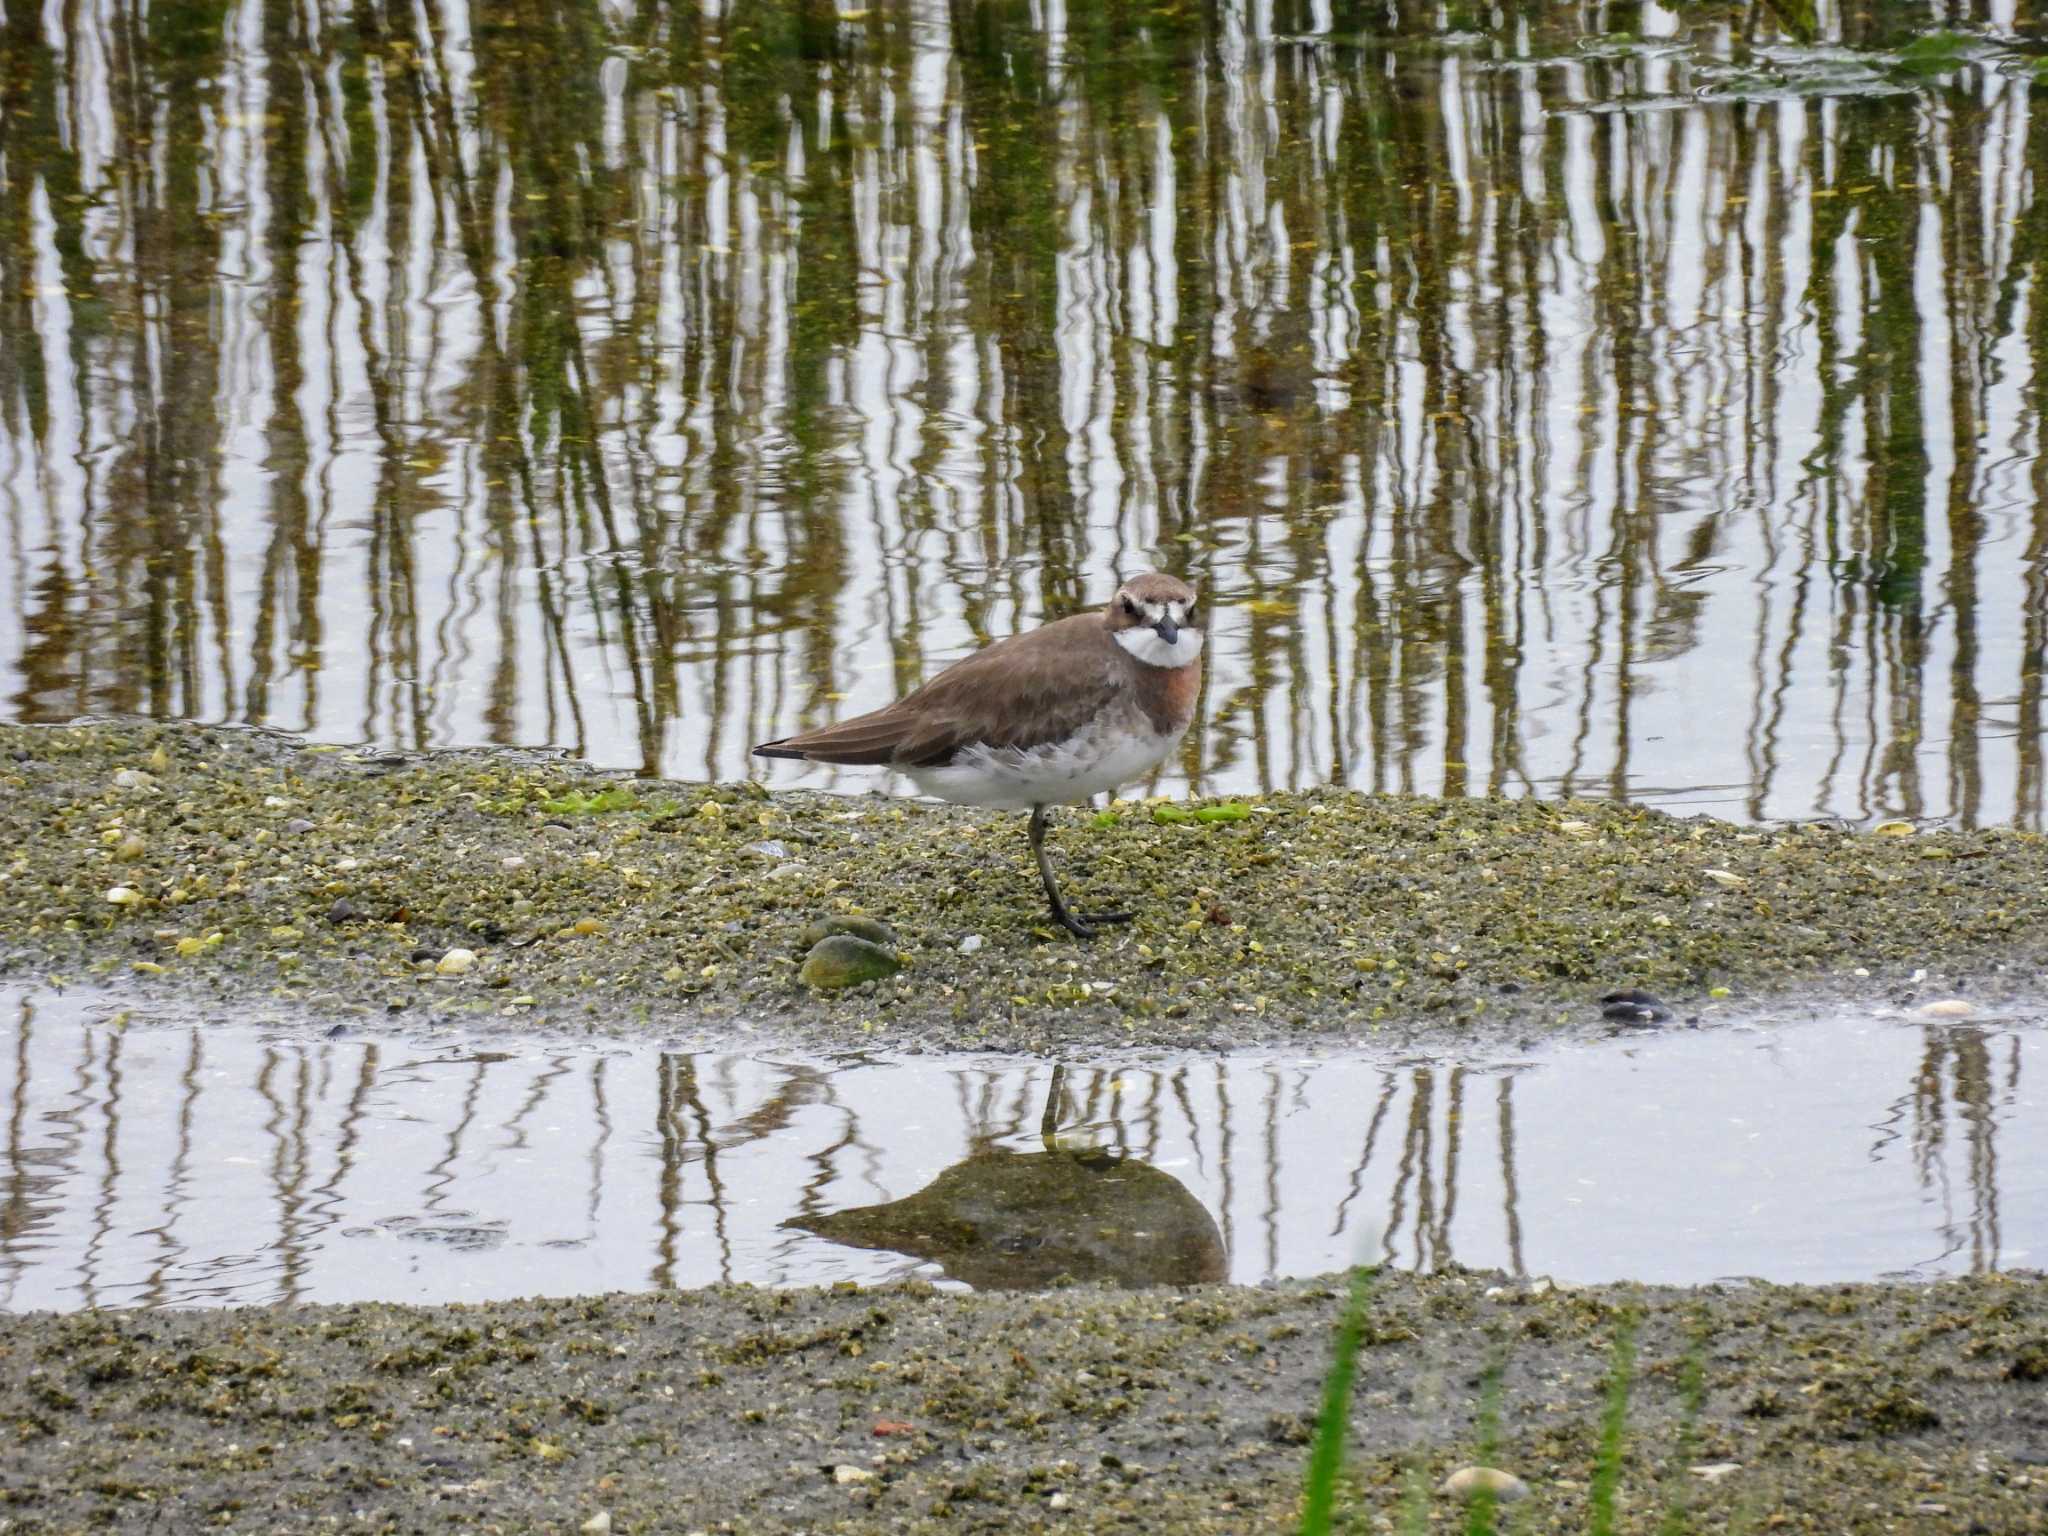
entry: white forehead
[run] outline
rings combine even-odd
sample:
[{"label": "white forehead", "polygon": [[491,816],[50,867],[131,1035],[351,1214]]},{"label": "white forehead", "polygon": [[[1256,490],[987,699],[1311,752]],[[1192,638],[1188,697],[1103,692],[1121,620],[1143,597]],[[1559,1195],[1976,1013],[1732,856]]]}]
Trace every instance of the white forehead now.
[{"label": "white forehead", "polygon": [[1177,623],[1185,618],[1188,604],[1179,600],[1172,600],[1165,603],[1128,599],[1134,601],[1146,618],[1155,623],[1164,617],[1170,617]]}]

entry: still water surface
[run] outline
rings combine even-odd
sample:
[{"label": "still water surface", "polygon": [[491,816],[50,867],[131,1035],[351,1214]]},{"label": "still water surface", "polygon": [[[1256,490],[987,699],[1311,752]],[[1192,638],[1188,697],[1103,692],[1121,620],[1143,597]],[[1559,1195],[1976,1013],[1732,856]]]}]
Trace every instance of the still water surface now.
[{"label": "still water surface", "polygon": [[1060,1274],[1134,1284],[1323,1274],[1366,1256],[1421,1270],[1456,1263],[1566,1279],[1700,1282],[1732,1274],[1804,1282],[2038,1268],[2048,1261],[2048,1123],[2038,1022],[2003,1020],[1939,1025],[1841,1015],[1772,1029],[1681,1029],[1511,1057],[1244,1054],[1102,1063],[947,1057],[825,1059],[472,1038],[326,1039],[131,1019],[88,994],[11,991],[0,1031],[0,1309],[376,1300],[437,1302],[751,1281],[776,1286],[921,1275],[976,1287],[1044,1284]]},{"label": "still water surface", "polygon": [[[1103,3],[670,4],[83,0],[5,7],[0,210],[0,711],[34,721],[105,711],[263,723],[337,741],[558,744],[606,764],[721,779],[749,773],[748,744],[871,706],[991,637],[1103,600],[1115,572],[1164,563],[1206,589],[1214,635],[1199,723],[1161,783],[1233,791],[1334,782],[1437,793],[1600,793],[1746,818],[1888,814],[2043,825],[2043,659],[2048,650],[2048,199],[2048,99],[2013,5],[1820,4],[1808,39],[1776,30],[1807,7]],[[1914,35],[1960,16],[1971,35],[1929,51]]]}]

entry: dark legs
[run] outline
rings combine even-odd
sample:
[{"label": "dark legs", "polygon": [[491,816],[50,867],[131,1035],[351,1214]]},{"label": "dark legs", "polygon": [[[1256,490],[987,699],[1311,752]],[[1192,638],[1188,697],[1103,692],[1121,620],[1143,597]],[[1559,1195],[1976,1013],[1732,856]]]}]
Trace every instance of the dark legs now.
[{"label": "dark legs", "polygon": [[1129,922],[1132,916],[1128,911],[1076,914],[1068,909],[1059,891],[1044,841],[1048,818],[1048,807],[1041,805],[1034,808],[1029,825],[1029,839],[1055,920],[1080,939],[1092,939],[1098,932],[1096,925]]}]

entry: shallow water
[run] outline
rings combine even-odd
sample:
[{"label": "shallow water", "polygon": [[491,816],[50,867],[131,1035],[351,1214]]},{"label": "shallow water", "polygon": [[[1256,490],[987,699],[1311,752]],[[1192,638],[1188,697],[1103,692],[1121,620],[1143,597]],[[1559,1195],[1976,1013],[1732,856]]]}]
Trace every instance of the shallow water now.
[{"label": "shallow water", "polygon": [[2036,1070],[2047,1038],[2032,1019],[1943,1024],[1844,1016],[1763,1028],[1668,1029],[1502,1058],[1401,1058],[1364,1052],[1048,1063],[973,1057],[815,1059],[495,1038],[314,1039],[223,1025],[172,1025],[83,994],[10,991],[0,1046],[0,1306],[15,1309],[361,1300],[446,1301],[749,1281],[777,1286],[922,1274],[949,1285],[1039,1285],[1059,1274],[1127,1282],[1242,1281],[1327,1272],[1367,1255],[1404,1267],[1483,1266],[1574,1281],[1841,1280],[2039,1267],[2048,1261],[2048,1107]]},{"label": "shallow water", "polygon": [[0,249],[0,710],[36,721],[100,710],[264,723],[338,741],[549,744],[682,778],[745,775],[748,744],[875,704],[986,639],[1105,598],[1113,572],[1163,562],[1206,588],[1213,637],[1200,721],[1161,784],[1228,791],[1337,782],[1450,794],[1590,792],[1744,817],[1909,815],[2040,826],[2048,567],[2043,102],[2010,0],[1973,8],[1971,41],[1905,53],[1951,7],[1819,4],[1811,39],[1773,31],[1805,6],[1201,4],[511,5],[82,4],[8,7]]}]

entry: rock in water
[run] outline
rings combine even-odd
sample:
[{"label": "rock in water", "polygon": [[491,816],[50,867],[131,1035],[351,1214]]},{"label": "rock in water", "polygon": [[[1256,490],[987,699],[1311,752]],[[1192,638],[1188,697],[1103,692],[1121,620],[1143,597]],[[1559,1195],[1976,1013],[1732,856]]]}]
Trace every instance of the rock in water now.
[{"label": "rock in water", "polygon": [[892,976],[902,969],[902,963],[893,951],[867,939],[841,932],[828,934],[812,946],[799,972],[799,978],[805,985],[818,989],[841,989]]},{"label": "rock in water", "polygon": [[1662,1022],[1670,1019],[1671,1013],[1666,1004],[1655,995],[1639,989],[1626,989],[1607,994],[1601,998],[1603,1017],[1620,1022],[1643,1024]]}]

